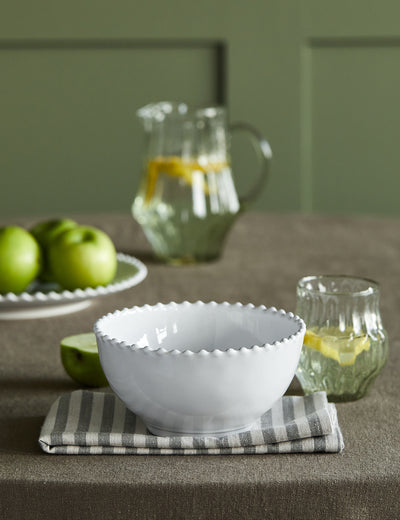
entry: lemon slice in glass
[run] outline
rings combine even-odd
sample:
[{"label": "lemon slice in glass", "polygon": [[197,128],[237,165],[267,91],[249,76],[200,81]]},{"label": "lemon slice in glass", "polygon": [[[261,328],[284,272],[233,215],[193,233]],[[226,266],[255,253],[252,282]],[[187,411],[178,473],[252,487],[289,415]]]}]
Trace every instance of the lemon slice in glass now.
[{"label": "lemon slice in glass", "polygon": [[304,344],[308,347],[316,350],[326,357],[333,359],[343,366],[348,365],[353,365],[358,355],[362,352],[370,350],[370,340],[368,335],[357,335],[352,328],[348,327],[344,331],[340,331],[338,327],[323,327],[321,328],[313,328],[307,329],[304,340]]}]

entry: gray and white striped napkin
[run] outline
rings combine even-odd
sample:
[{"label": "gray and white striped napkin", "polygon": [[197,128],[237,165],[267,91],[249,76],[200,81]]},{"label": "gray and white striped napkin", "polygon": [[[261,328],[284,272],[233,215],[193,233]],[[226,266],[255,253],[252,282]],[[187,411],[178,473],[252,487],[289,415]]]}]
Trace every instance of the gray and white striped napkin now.
[{"label": "gray and white striped napkin", "polygon": [[52,406],[43,424],[39,440],[40,446],[45,452],[53,454],[173,454],[186,455],[209,454],[250,454],[314,452],[341,452],[344,447],[342,434],[338,422],[335,404],[328,403],[325,392],[320,392],[306,396],[285,396],[280,400],[254,424],[250,431],[218,437],[176,436],[162,437],[151,434],[140,418],[128,410],[114,394],[79,390],[60,397]]}]

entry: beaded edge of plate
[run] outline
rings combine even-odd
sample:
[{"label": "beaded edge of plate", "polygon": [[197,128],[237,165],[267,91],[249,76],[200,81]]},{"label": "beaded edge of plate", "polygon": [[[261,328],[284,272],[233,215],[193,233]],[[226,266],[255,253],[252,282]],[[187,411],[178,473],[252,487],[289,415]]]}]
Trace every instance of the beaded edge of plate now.
[{"label": "beaded edge of plate", "polygon": [[73,291],[66,290],[58,291],[51,291],[47,293],[39,291],[33,293],[25,292],[18,294],[11,292],[0,296],[0,304],[5,303],[14,303],[57,302],[61,302],[81,300],[87,299],[109,294],[133,287],[145,279],[148,273],[147,267],[141,261],[134,257],[121,253],[117,253],[117,261],[131,265],[137,268],[138,272],[132,276],[124,280],[117,282],[112,282],[105,286],[90,287],[83,289],[77,289]]}]

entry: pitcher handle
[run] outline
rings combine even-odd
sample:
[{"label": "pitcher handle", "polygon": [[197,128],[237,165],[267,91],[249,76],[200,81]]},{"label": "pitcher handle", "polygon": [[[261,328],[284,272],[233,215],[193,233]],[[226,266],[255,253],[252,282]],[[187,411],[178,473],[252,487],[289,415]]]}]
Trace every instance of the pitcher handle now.
[{"label": "pitcher handle", "polygon": [[239,196],[240,208],[245,209],[259,194],[269,176],[270,164],[272,157],[272,151],[268,142],[256,128],[244,122],[235,122],[230,125],[230,129],[232,132],[237,131],[244,131],[249,133],[251,137],[253,145],[259,158],[261,165],[260,171],[258,177],[253,185],[244,196]]}]

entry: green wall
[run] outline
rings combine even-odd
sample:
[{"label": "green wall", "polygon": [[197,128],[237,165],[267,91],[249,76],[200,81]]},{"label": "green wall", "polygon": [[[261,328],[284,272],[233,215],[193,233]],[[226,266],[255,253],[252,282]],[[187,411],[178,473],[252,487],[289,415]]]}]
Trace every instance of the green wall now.
[{"label": "green wall", "polygon": [[[63,2],[25,0],[21,2],[3,2],[0,23],[0,216],[60,214],[95,211],[128,211],[140,178],[140,169],[143,140],[142,130],[135,116],[136,109],[150,101],[168,99],[198,104],[226,103],[232,120],[244,120],[256,126],[270,141],[274,155],[271,179],[254,207],[258,210],[399,215],[400,184],[397,133],[400,123],[400,28],[400,3],[384,0],[373,11],[364,0],[330,2],[286,0],[241,2],[206,0],[195,3],[175,0],[138,2],[96,0]],[[240,135],[233,139],[234,170],[239,191],[244,192],[255,178],[257,166],[249,142]]]}]

